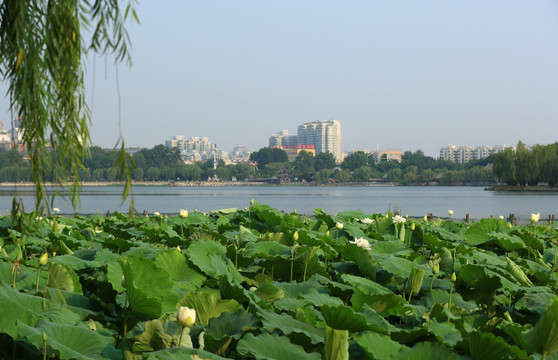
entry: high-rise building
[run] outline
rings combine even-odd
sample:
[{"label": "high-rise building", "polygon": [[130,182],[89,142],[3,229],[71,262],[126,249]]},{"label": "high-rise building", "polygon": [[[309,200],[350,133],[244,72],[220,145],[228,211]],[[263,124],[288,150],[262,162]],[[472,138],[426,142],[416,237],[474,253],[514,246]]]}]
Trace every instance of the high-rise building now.
[{"label": "high-rise building", "polygon": [[337,162],[343,161],[341,127],[339,120],[330,120],[328,121],[317,121],[301,124],[298,128],[298,145],[314,145],[316,153],[329,152],[333,154]]},{"label": "high-rise building", "polygon": [[289,135],[288,130],[283,130],[273,135],[269,138],[269,147],[295,146],[298,145],[298,136],[296,135]]}]

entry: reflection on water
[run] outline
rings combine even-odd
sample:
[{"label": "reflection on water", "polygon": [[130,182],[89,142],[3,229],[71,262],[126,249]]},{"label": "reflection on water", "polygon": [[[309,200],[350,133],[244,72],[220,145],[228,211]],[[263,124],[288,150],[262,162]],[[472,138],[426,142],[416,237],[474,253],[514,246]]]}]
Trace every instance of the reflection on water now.
[{"label": "reflection on water", "polygon": [[[514,214],[521,218],[528,218],[531,213],[541,212],[542,217],[546,218],[550,214],[558,214],[558,192],[531,193],[501,192],[484,191],[482,187],[356,187],[274,186],[185,187],[157,186],[135,186],[133,190],[135,207],[138,211],[146,210],[150,212],[176,213],[181,209],[208,211],[224,208],[243,208],[248,205],[251,199],[287,212],[296,210],[300,213],[311,214],[313,209],[321,208],[328,213],[335,214],[341,211],[354,210],[361,210],[366,213],[383,213],[389,210],[398,210],[403,214],[421,217],[430,212],[435,216],[446,217],[449,209],[454,211],[454,218],[463,218],[467,214],[476,219],[484,217]],[[129,207],[129,201],[121,205],[122,186],[86,186],[81,193],[81,204],[80,213],[89,214],[99,212],[114,211],[127,212]],[[10,209],[14,191],[14,187],[0,187],[0,209]],[[33,189],[20,187],[17,194],[22,197],[27,210],[33,209]],[[54,205],[66,213],[74,212],[69,202],[57,198]]]}]

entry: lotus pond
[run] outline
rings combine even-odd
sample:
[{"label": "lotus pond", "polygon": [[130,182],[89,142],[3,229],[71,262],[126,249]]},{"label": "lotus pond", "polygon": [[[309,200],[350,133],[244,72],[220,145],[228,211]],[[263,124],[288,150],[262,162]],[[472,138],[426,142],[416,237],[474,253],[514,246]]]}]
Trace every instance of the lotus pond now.
[{"label": "lotus pond", "polygon": [[[317,208],[311,218],[294,213],[286,214],[257,202],[245,210],[225,209],[205,214],[197,212],[175,216],[132,217],[125,214],[37,218],[36,214],[0,217],[0,359],[227,359],[558,359],[557,224],[537,222],[527,226],[517,226],[493,217],[469,224],[447,220],[413,220],[390,214],[365,214],[357,210],[330,215]],[[177,311],[188,308],[188,316],[177,317]]]}]

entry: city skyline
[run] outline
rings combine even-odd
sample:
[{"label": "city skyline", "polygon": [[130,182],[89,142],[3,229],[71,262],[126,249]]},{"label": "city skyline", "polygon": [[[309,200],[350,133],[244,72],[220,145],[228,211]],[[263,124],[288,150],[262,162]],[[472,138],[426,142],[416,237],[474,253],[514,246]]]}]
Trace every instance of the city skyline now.
[{"label": "city skyline", "polygon": [[[438,0],[418,3],[408,0],[396,3],[359,1],[347,3],[325,0],[229,3],[224,1],[188,2],[170,0],[163,3],[152,2],[137,4],[141,25],[129,25],[133,66],[115,68],[111,58],[87,57],[86,97],[92,113],[92,144],[110,148],[117,143],[120,118],[126,146],[152,147],[177,134],[209,137],[224,150],[242,144],[252,151],[265,147],[270,134],[280,129],[296,129],[299,123],[335,118],[343,123],[344,151],[384,148],[401,148],[412,151],[420,150],[436,158],[441,147],[448,143],[460,145],[507,144],[549,144],[555,142],[558,131],[558,65],[558,3],[551,0],[528,2],[520,0],[472,1],[461,3]],[[10,124],[9,99],[0,98],[0,121]],[[7,84],[0,84],[0,91],[6,94]]]}]

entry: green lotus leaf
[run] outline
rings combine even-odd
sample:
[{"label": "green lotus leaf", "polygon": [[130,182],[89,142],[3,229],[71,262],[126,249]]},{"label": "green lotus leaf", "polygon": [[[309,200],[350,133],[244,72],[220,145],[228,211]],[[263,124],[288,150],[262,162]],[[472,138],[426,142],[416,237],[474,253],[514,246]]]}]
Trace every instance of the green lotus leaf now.
[{"label": "green lotus leaf", "polygon": [[342,249],[342,256],[345,261],[346,262],[350,261],[355,263],[358,267],[361,272],[372,277],[375,277],[377,269],[377,264],[375,259],[370,252],[363,249],[357,246],[344,246]]},{"label": "green lotus leaf", "polygon": [[518,309],[527,311],[537,313],[542,316],[546,311],[547,308],[551,301],[556,295],[553,293],[541,291],[537,291],[535,292],[524,296],[516,302],[515,307]]},{"label": "green lotus leaf", "polygon": [[399,331],[396,327],[391,324],[381,315],[377,312],[371,307],[365,303],[362,307],[358,314],[363,316],[366,320],[368,328],[369,329],[375,332],[388,335],[395,332]]},{"label": "green lotus leaf", "polygon": [[43,298],[21,293],[4,283],[0,282],[0,302],[3,306],[0,306],[0,326],[1,332],[8,334],[13,338],[18,338],[18,329],[17,324],[25,324],[34,327],[41,317],[45,317],[54,323],[64,323],[74,325],[80,321],[79,315],[61,306]]},{"label": "green lotus leaf", "polygon": [[317,360],[321,360],[322,356],[317,352],[307,353],[302,346],[298,345],[292,344],[287,337],[274,334],[263,334],[256,336],[248,332],[238,343],[237,348],[238,353],[245,356],[250,355],[257,359],[276,360],[294,359]]},{"label": "green lotus leaf", "polygon": [[266,205],[263,205],[259,203],[254,203],[250,208],[250,212],[256,216],[259,219],[265,222],[269,227],[273,227],[281,224],[282,218],[283,218],[283,214],[277,210]]},{"label": "green lotus leaf", "polygon": [[197,225],[204,224],[210,222],[209,218],[207,216],[200,212],[191,212],[193,213],[189,213],[188,217],[184,218],[185,219],[178,218],[177,221],[182,222],[186,225]]},{"label": "green lotus leaf", "polygon": [[283,313],[279,314],[269,310],[259,309],[257,312],[263,324],[263,328],[271,332],[275,331],[277,329],[284,333],[283,334],[288,335],[292,333],[301,334],[305,336],[312,344],[319,344],[324,342],[324,335],[325,337],[324,329],[317,328],[312,325],[293,318],[292,316]]},{"label": "green lotus leaf", "polygon": [[395,256],[388,256],[385,255],[381,256],[376,256],[375,258],[378,263],[380,268],[392,274],[396,277],[402,280],[408,277],[414,267],[424,270],[430,273],[430,269],[422,265],[418,265],[406,259]]},{"label": "green lotus leaf", "polygon": [[332,228],[336,226],[335,225],[337,221],[331,215],[327,214],[321,209],[318,208],[313,210],[315,217],[320,220],[326,224],[328,228]]},{"label": "green lotus leaf", "polygon": [[245,289],[242,285],[226,276],[219,276],[219,289],[221,297],[224,300],[229,299],[234,300],[241,304],[248,306],[257,306],[265,308],[269,308],[269,306],[266,302],[261,299],[254,293]]},{"label": "green lotus leaf", "polygon": [[342,305],[335,306],[323,305],[320,308],[322,314],[327,325],[338,330],[348,330],[351,332],[360,332],[368,329],[369,327],[365,317],[360,314],[355,312],[352,308]]},{"label": "green lotus leaf", "polygon": [[206,326],[211,318],[218,317],[224,312],[228,312],[232,313],[241,308],[240,304],[234,300],[222,300],[214,293],[200,290],[195,293],[186,294],[179,302],[178,306],[184,306],[192,308],[196,311],[196,319],[195,324],[198,325]]},{"label": "green lotus leaf", "polygon": [[[448,303],[449,299],[449,291],[441,289],[433,289],[424,295],[417,303],[423,305],[428,308],[432,308],[436,304],[444,304]],[[473,300],[464,301],[459,293],[453,291],[452,298],[452,304],[460,308],[462,308],[470,312],[474,311],[479,309],[479,307]]]},{"label": "green lotus leaf", "polygon": [[440,262],[439,267],[440,265],[440,271],[444,271],[447,274],[451,274],[454,270],[454,261],[453,257],[451,253],[446,247],[442,247],[439,252]]},{"label": "green lotus leaf", "polygon": [[325,360],[349,360],[349,332],[346,330],[339,330],[326,326],[325,337],[325,345],[324,350]]},{"label": "green lotus leaf", "polygon": [[260,257],[269,260],[273,259],[277,257],[281,257],[287,259],[291,256],[291,247],[272,241],[259,241],[261,242],[248,243],[245,249],[242,253],[243,256],[248,257],[255,258]]},{"label": "green lotus leaf", "polygon": [[396,360],[430,360],[434,359],[453,360],[458,360],[458,356],[447,347],[441,344],[432,342],[421,342],[416,344],[411,348],[403,349],[397,353],[393,355],[391,359]]},{"label": "green lotus leaf", "polygon": [[459,278],[465,282],[469,287],[482,291],[486,293],[491,293],[500,288],[502,284],[499,277],[495,273],[488,274],[484,266],[468,264],[461,267],[459,274]]},{"label": "green lotus leaf", "polygon": [[219,340],[226,338],[240,339],[242,335],[251,329],[256,328],[260,326],[260,322],[256,316],[241,309],[233,313],[224,312],[219,317],[211,318],[208,325],[207,329],[204,334],[206,345],[208,340]]},{"label": "green lotus leaf", "polygon": [[409,349],[407,347],[397,342],[392,340],[389,336],[380,334],[373,332],[367,332],[362,335],[356,338],[356,342],[363,348],[367,355],[371,359],[389,359],[401,350]]},{"label": "green lotus leaf", "polygon": [[259,238],[259,233],[254,229],[247,228],[241,225],[238,228],[239,240],[241,240],[245,242],[254,242],[258,240]]},{"label": "green lotus leaf", "polygon": [[178,288],[185,290],[189,292],[193,292],[202,285],[206,278],[187,264],[185,256],[181,252],[176,249],[171,249],[158,255],[155,261],[157,266],[166,270],[170,276],[171,280],[175,283]]},{"label": "green lotus leaf", "polygon": [[507,233],[499,232],[492,232],[486,235],[490,236],[491,238],[495,238],[498,244],[504,251],[509,252],[525,248],[525,243],[520,237],[515,235],[511,235]]},{"label": "green lotus leaf", "polygon": [[155,319],[145,323],[142,333],[137,335],[132,338],[134,351],[141,352],[160,350],[171,347],[175,347],[179,345],[181,333],[183,328],[175,321],[166,321],[162,319]]},{"label": "green lotus leaf", "polygon": [[468,245],[473,246],[477,246],[485,243],[490,241],[494,238],[489,234],[494,232],[498,233],[505,232],[508,230],[506,223],[498,219],[494,218],[488,218],[482,219],[477,223],[473,223],[465,233],[465,241]]},{"label": "green lotus leaf", "polygon": [[82,288],[77,275],[73,269],[67,268],[63,265],[59,264],[54,264],[50,269],[50,276],[46,287],[54,288],[71,292],[82,294]]},{"label": "green lotus leaf", "polygon": [[360,225],[356,225],[348,223],[345,223],[344,226],[343,230],[353,238],[367,238],[367,236],[361,228]]},{"label": "green lotus leaf", "polygon": [[119,293],[126,291],[123,285],[122,287],[122,282],[123,272],[119,262],[117,261],[112,261],[107,263],[107,280],[111,285],[113,289]]},{"label": "green lotus leaf", "polygon": [[64,306],[70,310],[80,315],[84,319],[88,316],[93,316],[102,310],[98,303],[94,302],[90,298],[74,292],[70,292],[63,290],[51,288],[47,288],[47,297],[54,302]]},{"label": "green lotus leaf", "polygon": [[98,359],[117,359],[121,357],[121,352],[115,348],[115,340],[113,337],[105,336],[91,330],[86,326],[82,324],[73,325],[65,324],[59,324],[48,322],[41,322],[34,328],[18,321],[18,330],[20,338],[24,338],[27,342],[32,344],[38,349],[43,349],[43,332],[47,337],[47,346],[55,353],[58,358],[65,359],[87,360]]},{"label": "green lotus leaf", "polygon": [[460,331],[450,322],[445,322],[439,323],[436,319],[432,319],[427,323],[424,326],[427,330],[435,336],[440,342],[453,347],[460,341],[462,340],[462,336]]},{"label": "green lotus leaf", "polygon": [[223,275],[230,276],[239,283],[243,282],[243,278],[234,265],[226,256],[226,248],[218,242],[208,240],[198,239],[190,244],[190,245],[186,251],[191,262],[207,275],[216,278]]},{"label": "green lotus leaf", "polygon": [[333,296],[328,295],[330,294],[318,292],[316,289],[313,289],[301,295],[298,297],[305,299],[309,301],[316,306],[326,305],[333,306],[337,306],[343,304],[343,302],[340,298]]},{"label": "green lotus leaf", "polygon": [[547,309],[547,310],[537,323],[534,328],[524,335],[529,346],[537,352],[545,355],[549,355],[557,351],[558,351],[558,297],[554,297],[551,301]]},{"label": "green lotus leaf", "polygon": [[102,266],[102,264],[96,261],[90,261],[84,260],[78,257],[74,255],[57,255],[55,259],[57,264],[61,264],[71,269],[76,270],[80,270],[94,268],[98,268]]},{"label": "green lotus leaf", "polygon": [[259,286],[255,292],[256,295],[266,302],[271,303],[284,297],[284,291],[278,288],[273,284],[267,280],[264,280]]},{"label": "green lotus leaf", "polygon": [[139,256],[127,256],[119,259],[125,279],[127,300],[130,307],[136,315],[143,319],[159,318],[163,312],[174,311],[178,297],[173,287],[173,283],[170,278],[168,273],[164,269],[157,267],[153,261]]},{"label": "green lotus leaf", "polygon": [[198,349],[181,347],[174,348],[156,351],[147,353],[143,355],[143,359],[148,360],[206,360],[204,359],[213,360],[225,360],[230,358],[224,358],[207,351],[202,350]]},{"label": "green lotus leaf", "polygon": [[473,331],[465,338],[463,342],[458,345],[458,347],[465,350],[473,359],[487,360],[514,359],[527,359],[528,357],[525,351],[518,348],[517,346],[510,344],[500,337],[488,332],[477,331]]},{"label": "green lotus leaf", "polygon": [[363,293],[367,295],[388,294],[394,294],[389,289],[371,280],[361,277],[353,275],[346,274],[342,274],[341,279],[346,283],[351,285]]},{"label": "green lotus leaf", "polygon": [[389,240],[391,241],[386,241],[372,242],[371,245],[371,250],[370,250],[373,255],[377,254],[386,255],[386,254],[391,255],[398,254],[396,255],[404,256],[411,253],[411,251],[407,245],[403,242],[399,240]]},{"label": "green lotus leaf", "polygon": [[402,297],[391,293],[372,295],[367,295],[356,289],[351,299],[351,304],[355,310],[360,311],[363,306],[368,305],[372,309],[383,316],[386,317],[390,315],[400,315],[405,312],[404,305],[406,302]]},{"label": "green lotus leaf", "polygon": [[305,226],[300,216],[296,214],[287,214],[283,215],[282,220],[280,226],[281,231],[286,232],[293,229],[302,228]]},{"label": "green lotus leaf", "polygon": [[324,286],[317,281],[311,279],[304,282],[296,283],[298,282],[274,282],[273,284],[280,289],[284,291],[285,298],[290,297],[296,298],[300,295],[307,293],[314,292],[315,289],[318,292],[328,292],[328,287]]}]

